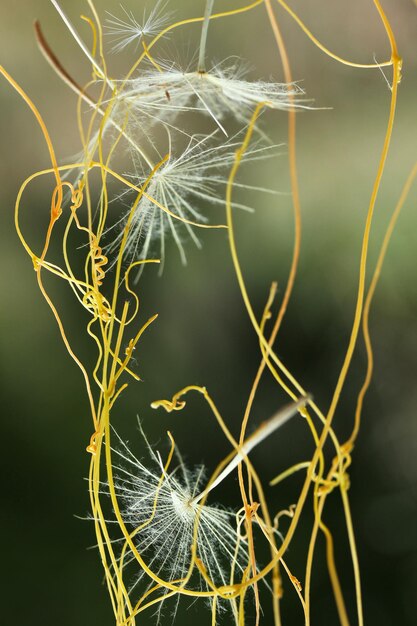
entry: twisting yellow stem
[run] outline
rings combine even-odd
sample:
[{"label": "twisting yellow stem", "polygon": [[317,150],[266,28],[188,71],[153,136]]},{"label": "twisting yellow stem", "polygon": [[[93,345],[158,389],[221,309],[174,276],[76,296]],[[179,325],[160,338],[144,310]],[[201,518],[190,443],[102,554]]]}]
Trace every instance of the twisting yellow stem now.
[{"label": "twisting yellow stem", "polygon": [[[345,59],[334,53],[322,44],[312,33],[296,13],[289,6],[284,0],[277,0],[278,4],[282,6],[285,10],[294,20],[308,37],[321,51],[341,64],[357,68],[366,69],[372,69],[384,67],[392,65],[392,60],[385,61],[380,63],[365,64],[353,62]],[[268,2],[270,0],[264,0]]]},{"label": "twisting yellow stem", "polygon": [[403,206],[406,199],[417,175],[417,162],[410,172],[399,199],[388,225],[377,261],[373,276],[368,290],[364,306],[362,328],[367,355],[367,370],[364,382],[357,399],[357,404],[355,412],[355,423],[351,434],[344,446],[349,450],[352,448],[359,432],[362,410],[364,399],[371,382],[373,370],[373,354],[369,328],[369,318],[371,306],[381,273],[384,261],[393,232]]}]

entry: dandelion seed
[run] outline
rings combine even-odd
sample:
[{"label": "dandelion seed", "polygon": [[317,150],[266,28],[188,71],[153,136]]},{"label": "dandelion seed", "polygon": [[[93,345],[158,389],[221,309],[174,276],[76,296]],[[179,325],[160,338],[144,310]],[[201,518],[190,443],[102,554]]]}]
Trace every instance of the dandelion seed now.
[{"label": "dandelion seed", "polygon": [[171,17],[171,13],[164,12],[167,5],[163,0],[159,0],[146,18],[146,11],[144,11],[142,24],[139,23],[132,12],[120,5],[127,18],[119,18],[109,13],[109,18],[105,26],[107,33],[112,40],[116,42],[112,49],[112,52],[120,52],[134,42],[137,48],[141,40],[145,36],[154,36],[158,34],[169,21]]},{"label": "dandelion seed", "polygon": [[[183,71],[172,64],[158,62],[163,71],[145,70],[137,77],[127,82],[125,88],[118,97],[130,105],[131,109],[139,116],[146,115],[151,125],[156,122],[171,122],[180,111],[200,111],[210,115],[218,127],[227,135],[227,132],[221,122],[228,115],[235,117],[241,124],[247,124],[254,109],[258,104],[264,102],[269,108],[287,110],[295,106],[307,108],[307,104],[302,105],[303,90],[295,83],[289,84],[264,81],[245,81],[246,70],[240,62],[229,65],[225,62],[218,64],[206,72],[195,72]],[[166,91],[170,97],[166,98]]]},{"label": "dandelion seed", "polygon": [[[186,257],[181,234],[181,228],[187,232],[197,247],[202,247],[193,226],[180,220],[187,220],[203,224],[208,223],[207,206],[223,206],[224,202],[223,196],[219,192],[219,187],[226,185],[230,169],[234,162],[236,149],[241,146],[234,136],[232,141],[213,145],[214,134],[207,136],[193,136],[180,156],[176,157],[171,154],[169,158],[154,174],[146,190],[146,195],[141,199],[132,219],[125,249],[125,257],[130,260],[147,258],[153,240],[160,240],[160,254],[163,259],[165,248],[165,235],[170,232],[178,248],[182,262],[186,264]],[[129,213],[122,216],[119,221],[106,232],[109,237],[117,226],[121,230],[106,247],[109,254],[118,250],[123,234],[123,230],[128,218]],[[276,146],[260,147],[253,146],[245,155],[246,162],[266,158],[271,155]],[[137,171],[129,177],[136,186],[142,186],[147,177],[146,173],[141,171],[142,161],[137,159]],[[235,186],[250,191],[272,192],[270,190],[237,182]],[[249,211],[254,210],[246,204],[234,203],[234,207]],[[118,198],[124,197],[125,191]],[[169,209],[169,214],[163,209]]]},{"label": "dandelion seed", "polygon": [[[191,548],[194,542],[195,526],[197,522],[197,555],[204,565],[211,581],[217,586],[230,584],[232,569],[237,581],[248,564],[247,544],[237,531],[235,513],[219,505],[200,505],[194,500],[201,490],[205,474],[203,465],[192,470],[186,467],[180,454],[176,451],[178,466],[168,473],[164,473],[159,455],[155,454],[141,429],[151,464],[151,469],[133,455],[128,446],[119,438],[119,449],[112,450],[119,460],[114,467],[116,493],[121,504],[121,510],[124,521],[133,530],[141,528],[134,536],[135,546],[149,568],[160,578],[168,582],[176,582],[187,577],[192,557]],[[199,590],[208,588],[201,575],[196,572],[187,585]],[[143,582],[147,585],[143,571],[133,577],[131,592]],[[125,565],[136,562],[134,555],[130,554],[125,559]],[[166,587],[164,595],[170,591]],[[162,604],[158,611],[159,617]],[[177,605],[180,598],[178,594]]]}]

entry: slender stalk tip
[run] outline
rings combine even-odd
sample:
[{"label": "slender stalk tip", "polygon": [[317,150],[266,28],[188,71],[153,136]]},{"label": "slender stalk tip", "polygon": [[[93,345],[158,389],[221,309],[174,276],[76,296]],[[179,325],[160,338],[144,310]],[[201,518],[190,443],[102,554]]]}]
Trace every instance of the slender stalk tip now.
[{"label": "slender stalk tip", "polygon": [[213,10],[214,0],[206,0],[206,6],[204,18],[201,35],[200,44],[198,64],[198,73],[206,73],[205,55],[207,39],[208,30],[210,18]]}]

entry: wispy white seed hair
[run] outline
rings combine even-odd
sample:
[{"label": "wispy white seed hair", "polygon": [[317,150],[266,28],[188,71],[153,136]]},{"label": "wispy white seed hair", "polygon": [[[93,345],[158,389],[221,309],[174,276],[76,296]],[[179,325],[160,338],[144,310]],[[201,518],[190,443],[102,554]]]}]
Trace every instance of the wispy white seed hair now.
[{"label": "wispy white seed hair", "polygon": [[198,110],[210,115],[218,126],[227,134],[221,122],[228,115],[234,116],[239,122],[246,124],[249,120],[254,109],[260,103],[265,102],[266,106],[275,109],[286,109],[302,105],[303,90],[295,83],[290,84],[267,81],[250,81],[244,79],[245,71],[241,64],[220,63],[207,72],[194,72],[184,71],[173,65],[161,63],[161,72],[153,68],[142,72],[139,76],[127,82],[124,90],[120,93],[119,98],[129,103],[133,111],[149,117],[150,121],[168,121],[172,124],[172,119],[181,111]]},{"label": "wispy white seed hair", "polygon": [[[177,244],[183,264],[186,260],[181,233],[186,231],[199,248],[200,243],[193,226],[180,220],[185,219],[205,225],[211,217],[208,211],[209,206],[224,206],[224,191],[219,191],[227,182],[230,170],[235,160],[235,152],[241,143],[235,139],[221,143],[214,143],[213,135],[192,137],[184,150],[178,157],[171,154],[168,159],[154,174],[146,189],[146,194],[139,202],[132,219],[125,249],[125,258],[129,261],[147,258],[151,244],[155,240],[160,242],[159,254],[163,260],[165,249],[165,234],[170,233]],[[110,254],[118,250],[123,236],[123,229],[130,215],[127,210],[119,221],[107,231],[108,244],[107,249]],[[245,160],[250,161],[266,158],[276,146],[260,147],[255,146],[246,151]],[[142,186],[149,174],[140,170],[142,162],[138,159],[136,172],[129,176],[136,186]],[[236,182],[235,186],[247,190],[270,192],[270,190]],[[244,204],[234,203],[234,207],[252,211],[251,207]],[[119,231],[114,238],[113,234],[118,226]],[[172,214],[167,213],[164,208],[168,209]]]},{"label": "wispy white seed hair", "polygon": [[120,52],[131,44],[135,44],[137,48],[143,37],[147,36],[151,37],[157,35],[169,21],[172,14],[165,11],[167,4],[164,0],[159,0],[151,11],[148,16],[144,10],[142,23],[139,23],[132,12],[125,9],[121,4],[121,8],[125,15],[121,18],[109,13],[107,21],[105,25],[106,32],[109,37],[114,43],[112,50],[114,52]]},{"label": "wispy white seed hair", "polygon": [[[114,467],[116,493],[120,503],[123,520],[131,531],[143,526],[134,536],[135,546],[150,569],[159,577],[168,582],[177,582],[188,574],[192,556],[191,549],[195,534],[195,525],[198,524],[197,535],[197,556],[202,562],[211,581],[217,586],[230,584],[233,570],[234,582],[238,582],[248,564],[247,544],[237,531],[235,513],[219,505],[202,505],[194,503],[193,499],[203,489],[204,467],[197,467],[192,470],[187,468],[180,454],[176,453],[176,466],[165,474],[159,454],[155,454],[142,431],[149,457],[146,465],[136,457],[121,439],[113,452],[117,460]],[[151,584],[145,573],[141,571],[133,575],[131,590]],[[196,571],[186,587],[196,589],[206,589],[207,585],[202,576]],[[134,563],[136,558],[131,554],[126,557],[126,565]],[[219,608],[225,608],[220,602]]]}]

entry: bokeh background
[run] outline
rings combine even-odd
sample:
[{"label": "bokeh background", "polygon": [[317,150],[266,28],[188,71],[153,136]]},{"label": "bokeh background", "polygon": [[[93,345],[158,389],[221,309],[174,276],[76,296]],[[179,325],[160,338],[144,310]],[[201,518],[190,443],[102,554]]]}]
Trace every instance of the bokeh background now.
[{"label": "bokeh background", "polygon": [[[7,624],[112,625],[113,619],[90,523],[81,519],[88,514],[87,475],[89,459],[84,449],[92,430],[81,375],[66,353],[50,311],[39,294],[30,260],[21,248],[13,227],[13,203],[20,185],[27,175],[49,164],[44,143],[31,113],[3,79],[0,83],[1,303],[0,307],[1,489],[2,620]],[[278,354],[324,409],[328,407],[351,330],[357,286],[359,253],[364,221],[388,116],[390,93],[382,72],[344,67],[320,53],[282,11],[278,11],[294,73],[316,109],[298,114],[298,152],[303,220],[303,245],[297,284],[277,345]],[[412,190],[396,229],[373,305],[371,328],[376,363],[372,387],[365,402],[363,424],[352,462],[350,495],[361,564],[366,625],[415,624],[417,576],[417,494],[416,363],[417,359],[416,190]],[[220,232],[204,232],[202,252],[187,244],[188,266],[182,267],[175,247],[169,247],[163,278],[150,271],[141,281],[143,316],[159,311],[159,320],[145,335],[138,351],[138,369],[145,382],[131,388],[113,416],[118,430],[141,453],[136,420],[139,415],[151,440],[164,452],[166,429],[171,429],[189,464],[204,462],[211,471],[228,448],[199,398],[190,398],[187,411],[171,416],[150,410],[150,401],[169,396],[188,383],[206,385],[235,433],[259,359],[258,346],[241,301],[230,262],[226,237]],[[32,24],[37,17],[63,63],[81,83],[89,78],[89,67],[48,0],[0,1],[0,61],[34,100],[47,122],[60,160],[79,151],[75,112],[76,99],[52,72],[36,47]],[[280,157],[245,175],[284,194],[280,196],[248,197],[257,213],[237,215],[238,244],[255,311],[261,313],[272,280],[277,280],[282,295],[288,271],[293,239],[293,224],[284,146]],[[411,0],[383,0],[405,62],[391,151],[377,204],[370,254],[371,268],[390,215],[417,154],[417,8]],[[372,0],[300,1],[291,2],[319,39],[338,54],[361,63],[389,58],[389,45]],[[208,52],[216,61],[234,55],[250,61],[252,76],[281,79],[281,69],[263,7],[248,15],[212,24]],[[303,424],[295,419],[252,455],[265,484],[277,472],[309,455],[312,446]],[[324,543],[319,537],[314,570],[312,624],[337,624],[323,557]],[[355,399],[367,366],[361,341],[334,424],[341,438],[351,431]],[[354,594],[340,502],[335,494],[324,517],[336,536],[338,563],[348,605]],[[93,354],[81,332],[84,319],[66,287],[50,282],[76,350],[87,359]],[[35,185],[25,204],[25,228],[35,248],[41,245],[50,189],[47,182]],[[253,411],[252,425],[270,416],[285,400],[266,376]],[[199,31],[190,27],[166,44],[165,52],[187,63],[197,50]],[[287,560],[301,582],[312,511],[308,502],[304,523]],[[301,483],[298,476],[270,494],[274,511],[290,505]],[[286,141],[285,113],[265,115],[264,123],[274,142]],[[209,624],[209,615],[198,604],[179,614],[177,623]],[[203,0],[170,0],[179,16],[199,15],[203,10]],[[289,624],[303,624],[302,614],[289,588],[283,602]],[[61,4],[76,24],[80,13],[89,13],[86,1],[62,0]],[[219,490],[217,497],[231,506],[237,502],[234,479]],[[121,15],[119,2],[97,0],[97,10]],[[124,0],[123,6],[143,16],[143,0]],[[112,73],[123,72],[127,56],[112,59]],[[243,3],[217,0],[216,7],[230,8]],[[265,623],[270,623],[269,608],[265,605]],[[223,220],[220,209],[214,221]]]}]

